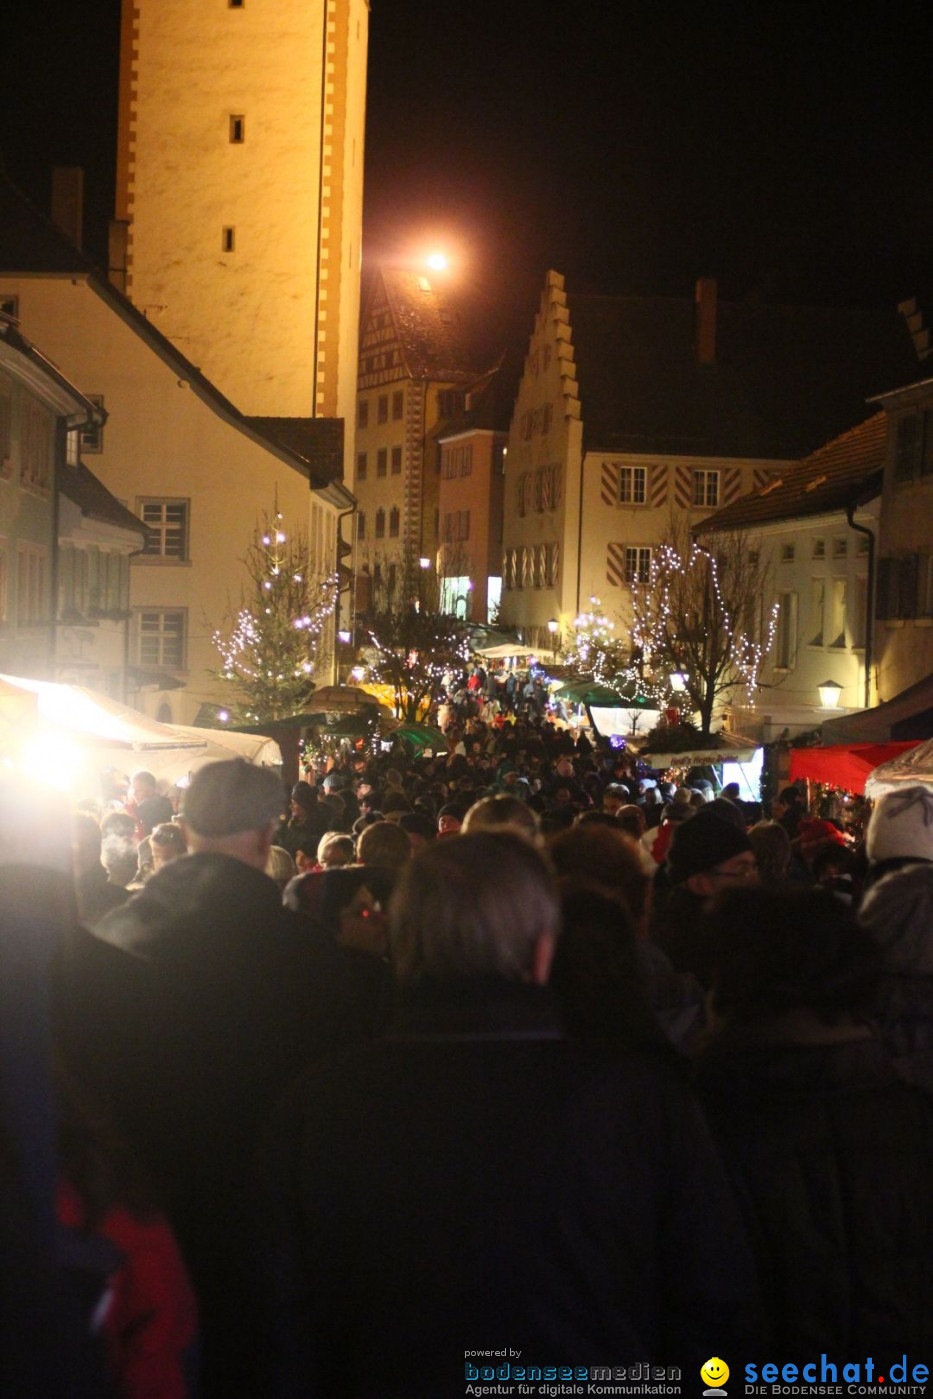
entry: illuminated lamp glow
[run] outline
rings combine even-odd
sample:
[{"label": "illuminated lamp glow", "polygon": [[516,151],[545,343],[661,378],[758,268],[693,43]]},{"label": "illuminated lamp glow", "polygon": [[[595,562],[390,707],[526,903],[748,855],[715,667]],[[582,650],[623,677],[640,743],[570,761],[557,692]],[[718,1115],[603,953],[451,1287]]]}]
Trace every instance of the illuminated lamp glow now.
[{"label": "illuminated lamp glow", "polygon": [[447,257],[440,253],[432,253],[427,257],[426,262],[427,266],[433,270],[438,271],[443,271],[447,269],[449,265]]}]

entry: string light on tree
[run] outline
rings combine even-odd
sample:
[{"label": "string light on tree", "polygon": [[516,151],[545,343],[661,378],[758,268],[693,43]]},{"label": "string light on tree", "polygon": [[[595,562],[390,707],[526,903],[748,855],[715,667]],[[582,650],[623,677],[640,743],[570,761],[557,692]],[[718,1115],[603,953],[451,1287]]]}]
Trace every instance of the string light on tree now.
[{"label": "string light on tree", "polygon": [[314,687],[314,673],[329,617],[333,614],[337,595],[337,575],[317,572],[306,537],[300,532],[289,539],[281,513],[276,510],[266,516],[243,560],[249,580],[242,605],[229,621],[228,629],[215,629],[212,639],[223,664],[214,674],[235,689],[239,698],[229,706],[235,722],[255,724],[303,713]]}]

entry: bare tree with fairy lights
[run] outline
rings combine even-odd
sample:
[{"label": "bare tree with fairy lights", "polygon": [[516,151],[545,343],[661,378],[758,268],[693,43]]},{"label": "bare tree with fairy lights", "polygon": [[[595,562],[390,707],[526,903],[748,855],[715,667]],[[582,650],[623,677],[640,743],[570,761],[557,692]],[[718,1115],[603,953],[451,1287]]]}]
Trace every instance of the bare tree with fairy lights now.
[{"label": "bare tree with fairy lights", "polygon": [[440,610],[440,582],[431,571],[422,569],[413,563],[400,566],[397,574],[373,581],[371,600],[361,623],[369,644],[370,669],[376,679],[394,688],[396,716],[411,722],[434,714],[443,689],[445,672],[461,670],[468,658],[468,623]]},{"label": "bare tree with fairy lights", "polygon": [[710,738],[717,699],[742,686],[750,704],[754,703],[761,665],[773,642],[778,614],[777,604],[768,611],[764,599],[766,583],[756,551],[745,536],[733,534],[710,535],[702,547],[683,529],[672,528],[670,541],[653,550],[648,580],[630,584],[632,615],[632,643],[656,684],[676,674],[685,699],[699,716],[702,738]]},{"label": "bare tree with fairy lights", "polygon": [[213,633],[213,642],[221,657],[222,666],[211,673],[228,684],[237,697],[228,706],[235,723],[260,724],[302,713],[315,686],[326,622],[334,610],[337,593],[337,574],[322,572],[312,554],[307,536],[302,531],[288,535],[280,511],[267,511],[243,560],[249,580],[240,608],[225,619],[226,625]]}]

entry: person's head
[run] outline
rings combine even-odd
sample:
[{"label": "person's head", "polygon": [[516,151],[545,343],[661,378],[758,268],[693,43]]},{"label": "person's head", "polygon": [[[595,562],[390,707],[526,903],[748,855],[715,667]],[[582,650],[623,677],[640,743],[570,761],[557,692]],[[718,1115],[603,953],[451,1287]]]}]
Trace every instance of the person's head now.
[{"label": "person's head", "polygon": [[270,849],[265,872],[283,890],[296,873],[296,864],[289,851],[282,847],[273,844]]},{"label": "person's head", "polygon": [[155,775],[147,770],[139,770],[132,775],[131,782],[132,794],[136,801],[142,801],[157,794],[157,785]]},{"label": "person's head", "polygon": [[153,872],[156,872],[165,865],[187,853],[187,845],[184,832],[180,824],[173,822],[166,822],[155,826],[149,838],[151,851]]},{"label": "person's head", "polygon": [[866,851],[870,864],[877,865],[892,860],[914,860],[933,861],[933,789],[917,784],[886,794],[879,799],[870,818],[866,840]]},{"label": "person's head", "polygon": [[99,821],[88,812],[76,812],[72,819],[72,849],[75,875],[81,875],[97,867],[102,869],[102,836]]},{"label": "person's head", "polygon": [[318,800],[318,792],[316,788],[306,781],[299,781],[291,788],[290,807],[291,816],[297,821],[302,821],[307,817],[308,813],[316,808]]},{"label": "person's head", "polygon": [[514,829],[530,840],[537,841],[539,834],[539,820],[536,814],[524,801],[507,793],[502,793],[482,798],[470,807],[463,821],[462,830],[463,834],[489,830]]},{"label": "person's head", "polygon": [[667,870],[672,885],[684,887],[708,907],[716,897],[734,885],[757,880],[757,863],[748,835],[736,825],[704,810],[674,827],[667,862]]},{"label": "person's head", "polygon": [[617,828],[578,823],[569,829],[549,838],[547,850],[556,873],[560,878],[582,880],[623,902],[629,911],[634,928],[640,933],[645,931],[650,905],[652,882],[643,865],[636,847],[630,836]]},{"label": "person's head", "polygon": [[616,817],[621,829],[635,840],[639,840],[645,832],[647,824],[644,809],[635,803],[627,802],[617,810]]},{"label": "person's head", "polygon": [[620,810],[629,803],[629,796],[627,790],[619,784],[611,783],[604,790],[602,802],[602,807],[604,811],[612,815],[617,815]]},{"label": "person's head", "polygon": [[413,855],[434,840],[436,833],[434,823],[425,813],[413,811],[400,814],[397,824],[407,835]]},{"label": "person's head", "polygon": [[796,787],[788,786],[781,790],[771,801],[771,816],[773,820],[780,821],[787,812],[791,811],[800,813],[803,809],[800,793]]},{"label": "person's head", "polygon": [[933,862],[912,864],[882,876],[865,894],[858,912],[859,922],[882,948],[885,970],[906,977],[933,977]]},{"label": "person's head", "polygon": [[[337,832],[329,832],[322,837],[317,846],[316,857],[317,863],[324,869],[338,868],[354,863],[356,853],[354,840],[351,836]],[[310,868],[313,861],[309,864],[307,860],[299,865],[299,869]]]},{"label": "person's head", "polygon": [[547,980],[560,923],[559,903],[554,881],[543,859],[526,838],[513,831],[503,828],[464,834],[459,839],[437,841],[404,867],[390,905],[389,928],[391,959],[401,983],[444,982],[491,977],[542,984]]},{"label": "person's head", "polygon": [[437,834],[439,838],[444,838],[460,833],[464,813],[461,807],[456,804],[449,803],[441,806],[437,820]]},{"label": "person's head", "polygon": [[310,919],[318,933],[343,945],[381,957],[387,952],[385,911],[395,878],[395,871],[373,867],[353,866],[309,872],[299,876],[287,885],[283,897],[286,906]]},{"label": "person's head", "polygon": [[765,884],[776,883],[786,879],[790,866],[792,854],[791,840],[786,828],[774,820],[756,823],[748,832],[749,838],[757,860],[760,879]]},{"label": "person's head", "polygon": [[711,925],[714,947],[713,1008],[724,1021],[752,1026],[802,1011],[809,1011],[825,1024],[861,1020],[871,1012],[881,965],[881,952],[870,935],[857,924],[850,910],[824,889],[770,888],[735,887],[719,899]]},{"label": "person's head", "polygon": [[364,828],[358,837],[356,850],[358,862],[363,865],[374,865],[389,868],[399,868],[411,858],[411,847],[407,834],[394,822],[383,820],[372,823]]},{"label": "person's head", "polygon": [[205,764],[195,774],[185,796],[182,824],[191,854],[214,853],[226,854],[260,870],[265,870],[273,833],[281,815],[282,791],[279,780],[270,769],[257,766],[237,758]]},{"label": "person's head", "polygon": [[723,787],[722,792],[722,798],[735,802],[740,801],[741,790],[739,782],[730,782]]}]

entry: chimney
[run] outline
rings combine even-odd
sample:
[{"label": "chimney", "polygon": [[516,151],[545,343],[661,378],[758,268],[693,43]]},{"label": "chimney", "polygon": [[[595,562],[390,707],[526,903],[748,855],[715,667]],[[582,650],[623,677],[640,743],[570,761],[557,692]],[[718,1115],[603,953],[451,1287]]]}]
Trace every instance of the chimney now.
[{"label": "chimney", "polygon": [[53,167],[52,175],[51,215],[53,223],[81,250],[83,243],[83,171],[82,167]]},{"label": "chimney", "polygon": [[696,281],[695,300],[695,340],[697,363],[702,366],[713,366],[716,362],[717,304],[717,282],[715,278],[701,277]]}]

